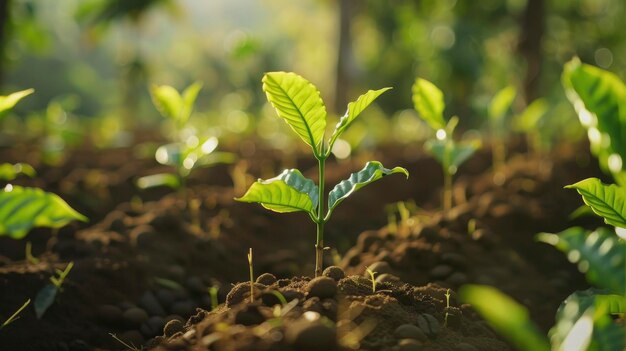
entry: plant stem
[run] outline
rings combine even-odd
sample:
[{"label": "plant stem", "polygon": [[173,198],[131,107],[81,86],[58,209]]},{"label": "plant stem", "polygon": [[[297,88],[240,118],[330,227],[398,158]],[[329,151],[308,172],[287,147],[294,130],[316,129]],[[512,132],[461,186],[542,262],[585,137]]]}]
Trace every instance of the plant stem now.
[{"label": "plant stem", "polygon": [[442,202],[443,206],[443,210],[446,212],[450,210],[452,206],[452,176],[451,172],[444,167],[444,181],[443,198]]},{"label": "plant stem", "polygon": [[319,177],[318,200],[318,206],[316,222],[317,230],[317,236],[315,248],[316,252],[315,277],[322,276],[324,242],[323,241],[325,220],[324,219],[324,192],[325,162],[326,158],[322,149],[321,156],[317,156],[318,162]]},{"label": "plant stem", "polygon": [[252,248],[249,248],[248,259],[249,266],[250,284],[250,303],[254,303],[254,282],[253,267],[253,263]]}]

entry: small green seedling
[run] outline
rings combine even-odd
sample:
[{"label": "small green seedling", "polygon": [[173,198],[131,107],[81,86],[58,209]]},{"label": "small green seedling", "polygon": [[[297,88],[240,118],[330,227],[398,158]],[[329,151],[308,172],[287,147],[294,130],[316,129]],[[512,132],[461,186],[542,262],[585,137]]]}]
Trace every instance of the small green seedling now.
[{"label": "small green seedling", "polygon": [[452,206],[452,177],[458,171],[458,167],[471,157],[480,146],[480,140],[467,141],[456,143],[453,138],[453,133],[458,123],[459,119],[455,115],[447,123],[443,116],[445,105],[442,91],[432,83],[422,78],[417,78],[412,88],[414,106],[420,116],[431,128],[434,132],[435,138],[428,140],[425,144],[425,148],[435,157],[442,167],[444,178],[444,187],[442,197],[442,203],[444,211],[450,210]]},{"label": "small green seedling", "polygon": [[212,286],[208,288],[208,292],[210,297],[211,305],[211,310],[215,310],[218,306],[219,305],[218,298],[218,287],[216,286]]},{"label": "small green seedling", "polygon": [[144,189],[159,186],[167,186],[174,189],[185,189],[186,180],[193,169],[212,166],[219,163],[231,163],[234,158],[231,153],[215,152],[218,145],[218,139],[214,136],[198,136],[189,124],[195,102],[202,85],[198,81],[185,89],[182,94],[169,85],[153,86],[150,90],[153,102],[157,109],[162,115],[173,123],[174,127],[172,142],[161,146],[155,151],[155,160],[161,164],[173,167],[176,173],[160,173],[139,178],[137,184],[139,188]]},{"label": "small green seedling", "polygon": [[25,259],[27,263],[27,264],[31,264],[34,265],[39,263],[40,262],[39,259],[32,255],[32,244],[29,240],[26,244],[25,249]]},{"label": "small green seedling", "polygon": [[25,303],[0,325],[0,330],[1,330],[18,319],[19,319],[19,314],[30,304],[31,300],[29,298]]},{"label": "small green seedling", "polygon": [[488,115],[491,134],[492,153],[494,176],[494,182],[499,185],[504,184],[504,167],[506,159],[506,146],[504,140],[506,136],[507,128],[506,118],[511,106],[515,99],[517,92],[514,86],[507,86],[498,92],[493,98],[488,108]]},{"label": "small green seedling", "polygon": [[249,268],[250,288],[250,303],[254,303],[254,282],[253,265],[253,261],[252,248],[250,248],[247,256],[248,260]]},{"label": "small green seedling", "polygon": [[366,271],[369,275],[372,283],[372,292],[375,293],[376,293],[376,280],[375,275],[378,273],[368,268],[370,267],[366,267]]},{"label": "small green seedling", "polygon": [[444,327],[447,327],[448,323],[449,314],[450,304],[450,299],[451,293],[450,295],[450,290],[449,287],[446,291],[445,295],[446,297],[446,304],[444,320]]},{"label": "small green seedling", "polygon": [[67,276],[75,264],[71,261],[64,270],[56,269],[56,276],[49,277],[51,283],[43,287],[38,293],[35,299],[34,303],[34,307],[38,320],[42,317],[46,311],[54,302],[58,294],[62,291],[62,287],[64,283]]},{"label": "small green seedling", "polygon": [[24,163],[20,163],[12,164],[8,163],[0,164],[0,180],[5,181],[11,181],[15,179],[20,175],[24,175],[32,178],[36,176],[36,172],[32,166],[28,164]]},{"label": "small green seedling", "polygon": [[546,147],[548,137],[545,136],[545,127],[544,118],[549,109],[547,101],[543,98],[539,98],[530,103],[514,120],[513,125],[513,131],[525,133],[527,147],[529,153],[537,155],[541,153]]},{"label": "small green seedling", "polygon": [[16,186],[7,184],[4,189],[0,190],[0,203],[2,206],[2,211],[0,211],[0,236],[7,235],[14,239],[22,239],[34,227],[47,227],[55,229],[62,227],[74,220],[83,221],[87,221],[87,218],[73,209],[64,201],[59,197],[52,193],[45,192],[41,189]]},{"label": "small green seedling", "polygon": [[8,112],[12,110],[17,103],[25,97],[33,93],[35,89],[28,89],[12,93],[6,96],[0,96],[0,120],[5,117]]},{"label": "small green seedling", "polygon": [[385,176],[396,173],[408,174],[406,169],[399,167],[391,169],[384,168],[380,162],[374,161],[368,162],[362,170],[353,174],[346,180],[341,181],[329,193],[327,205],[324,198],[325,180],[325,162],[330,155],[334,144],[342,134],[367,106],[371,104],[375,99],[390,88],[369,91],[353,102],[349,103],[346,113],[340,119],[328,140],[324,140],[327,120],[326,108],[316,87],[300,76],[293,73],[279,72],[270,72],[263,77],[263,89],[277,113],[307,145],[311,147],[314,156],[318,162],[319,186],[309,179],[305,178],[299,170],[295,169],[286,170],[276,177],[268,180],[259,180],[253,184],[244,195],[236,200],[251,203],[259,203],[267,209],[281,213],[301,211],[307,212],[317,227],[315,277],[320,276],[322,272],[324,244],[324,227],[336,207],[344,200],[357,190]]},{"label": "small green seedling", "polygon": [[601,168],[606,172],[610,173],[619,185],[626,186],[626,139],[626,86],[618,76],[612,73],[590,65],[584,64],[576,57],[566,64],[562,76],[562,82],[568,97],[578,115],[581,124],[587,131],[591,152],[598,158]]},{"label": "small green seedling", "polygon": [[525,308],[492,287],[471,285],[462,287],[459,293],[461,300],[472,305],[498,331],[505,336],[520,350],[626,350],[626,329],[614,320],[626,315],[626,246],[624,231],[626,227],[626,188],[615,185],[605,185],[597,178],[590,178],[565,187],[577,191],[593,212],[603,217],[607,224],[616,226],[615,232],[603,226],[592,232],[580,227],[569,228],[557,234],[541,233],[537,235],[537,240],[552,245],[565,253],[571,262],[578,265],[580,271],[586,274],[588,282],[596,286],[586,290],[573,292],[561,305],[556,314],[556,323],[549,332],[549,339],[540,334],[537,327],[531,322]]}]

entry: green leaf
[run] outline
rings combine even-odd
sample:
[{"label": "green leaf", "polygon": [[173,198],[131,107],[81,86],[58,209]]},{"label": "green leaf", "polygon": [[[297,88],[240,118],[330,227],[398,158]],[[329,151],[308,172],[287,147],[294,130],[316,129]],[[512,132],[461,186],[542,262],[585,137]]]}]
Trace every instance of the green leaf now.
[{"label": "green leaf", "polygon": [[514,124],[514,130],[521,132],[529,132],[538,127],[538,124],[543,116],[545,115],[548,110],[548,104],[545,99],[540,98],[535,100],[529,105],[525,108],[523,112],[515,119]]},{"label": "green leaf", "polygon": [[329,150],[331,149],[337,139],[361,113],[364,110],[375,100],[382,94],[392,88],[388,87],[377,90],[370,90],[366,93],[362,95],[355,101],[349,103],[346,113],[341,117],[334,130],[329,142]]},{"label": "green leaf", "polygon": [[392,169],[385,168],[380,162],[375,161],[371,161],[366,163],[365,167],[361,170],[355,173],[352,173],[349,178],[340,182],[330,191],[328,199],[328,213],[325,218],[329,218],[332,212],[336,206],[353,193],[363,187],[371,183],[380,179],[385,176],[397,173],[402,173],[408,178],[409,174],[407,170],[401,167],[396,167]]},{"label": "green leaf", "polygon": [[624,297],[619,295],[611,295],[601,290],[592,288],[584,291],[578,291],[570,295],[561,305],[557,311],[555,326],[550,330],[549,334],[554,350],[585,350],[608,351],[625,349],[626,343],[626,335],[624,328],[614,323],[609,314],[624,313]]},{"label": "green leaf", "polygon": [[617,227],[626,228],[626,188],[618,186],[613,184],[609,185],[605,185],[598,178],[589,178],[574,184],[566,186],[567,189],[575,189],[582,197],[584,202],[598,215],[604,218],[606,223]]},{"label": "green leaf", "polygon": [[200,82],[195,82],[185,89],[182,94],[183,108],[181,112],[181,119],[184,119],[184,123],[189,119],[192,113],[194,106],[196,100],[200,90],[202,89],[203,84]]},{"label": "green leaf", "polygon": [[493,287],[478,285],[465,285],[460,288],[459,293],[460,300],[464,303],[469,303],[497,332],[505,337],[517,348],[521,350],[531,351],[550,351],[550,345],[546,337],[542,335],[538,328],[529,318],[529,314],[526,308]]},{"label": "green leaf", "polygon": [[34,92],[34,89],[30,88],[32,89],[28,89],[12,93],[6,96],[0,96],[0,118],[2,117],[17,104],[20,100]]},{"label": "green leaf", "polygon": [[446,124],[443,115],[445,105],[442,91],[439,89],[431,82],[421,78],[417,78],[412,88],[413,100],[414,106],[420,115],[421,118],[432,128],[436,130],[445,128]]},{"label": "green leaf", "polygon": [[34,301],[34,307],[36,314],[37,319],[41,319],[41,318],[50,306],[54,303],[56,296],[58,292],[58,288],[52,284],[47,284],[38,292]]},{"label": "green leaf", "polygon": [[168,85],[160,85],[162,86],[153,85],[150,90],[152,100],[156,108],[163,116],[172,120],[181,126],[186,122],[181,119],[182,113],[184,109],[184,104],[183,99],[177,90]]},{"label": "green leaf", "polygon": [[500,120],[504,117],[506,113],[510,108],[516,96],[517,92],[514,86],[507,86],[498,92],[492,99],[488,109],[489,118],[494,121]]},{"label": "green leaf", "polygon": [[297,168],[284,171],[276,177],[266,180],[259,180],[253,184],[241,198],[236,198],[237,201],[252,203],[259,203],[264,207],[270,210],[281,213],[301,211],[305,211],[312,215],[314,214],[318,203],[318,188],[313,181],[304,177]]},{"label": "green leaf", "polygon": [[68,204],[55,194],[46,192],[40,189],[8,185],[4,190],[0,191],[0,236],[6,234],[15,239],[20,239],[24,237],[31,228],[36,227],[44,227],[59,228],[64,226],[74,220],[87,221],[87,218],[70,207]]},{"label": "green leaf", "polygon": [[480,147],[480,142],[467,142],[457,143],[450,139],[441,140],[437,139],[433,139],[427,141],[424,145],[425,149],[432,154],[443,167],[451,174],[455,174],[460,166],[474,154]]},{"label": "green leaf", "polygon": [[23,174],[29,177],[35,177],[36,173],[33,167],[27,164],[23,163],[9,164],[11,163],[4,163],[0,165],[0,180],[9,181],[14,180],[18,175]]},{"label": "green leaf", "polygon": [[291,128],[301,137],[304,142],[311,146],[316,155],[320,155],[326,126],[326,109],[319,92],[314,85],[295,73],[277,72],[271,72],[264,75],[262,80],[264,89],[268,100],[276,110],[279,116],[286,121]]},{"label": "green leaf", "polygon": [[578,264],[579,270],[586,274],[587,280],[594,285],[607,289],[612,293],[622,294],[626,292],[625,286],[626,280],[626,264],[625,257],[626,243],[619,240],[615,233],[607,228],[599,228],[591,233],[581,227],[572,227],[558,234],[543,233],[537,234],[537,240],[554,246],[566,254],[569,261]]},{"label": "green leaf", "polygon": [[[581,124],[587,129],[592,153],[598,157],[602,168],[616,174],[624,170],[624,164],[623,159],[626,154],[626,86],[617,76],[612,73],[586,64],[582,64],[578,58],[574,58],[565,65],[562,80],[565,90],[579,117]],[[623,186],[626,177],[615,177]]]},{"label": "green leaf", "polygon": [[166,186],[177,190],[181,186],[179,178],[175,174],[169,173],[160,173],[157,174],[141,177],[137,180],[137,186],[141,189],[146,189],[161,186]]}]

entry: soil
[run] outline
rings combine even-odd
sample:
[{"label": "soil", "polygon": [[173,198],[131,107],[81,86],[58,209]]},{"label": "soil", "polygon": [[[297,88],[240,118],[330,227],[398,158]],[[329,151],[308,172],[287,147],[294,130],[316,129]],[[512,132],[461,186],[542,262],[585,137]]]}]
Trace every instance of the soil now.
[{"label": "soil", "polygon": [[[437,163],[414,147],[393,145],[341,162],[328,162],[327,183],[334,184],[362,166],[367,159],[378,159],[388,166],[405,166],[412,174],[408,181],[396,175],[365,188],[336,210],[327,227],[325,243],[337,250],[326,255],[325,266],[338,265],[334,272],[345,272],[345,278],[326,279],[326,292],[315,291],[310,275],[313,271],[315,229],[305,214],[273,214],[258,206],[234,202],[254,176],[269,177],[282,167],[299,167],[307,177],[316,178],[315,164],[306,159],[285,158],[278,151],[252,150],[247,143],[232,151],[244,156],[239,163],[192,172],[187,193],[159,189],[140,191],[133,185],[137,177],[164,170],[152,160],[138,159],[132,149],[96,150],[87,146],[69,155],[63,164],[55,168],[38,164],[27,147],[0,150],[4,162],[32,162],[40,174],[35,180],[19,179],[16,184],[35,185],[58,194],[91,219],[89,224],[74,223],[59,231],[50,244],[51,230],[35,229],[22,242],[0,237],[0,316],[9,316],[29,298],[33,299],[55,271],[73,261],[75,265],[56,301],[40,320],[36,318],[31,305],[20,315],[20,319],[0,331],[0,345],[9,350],[112,350],[127,349],[110,334],[130,345],[155,349],[267,350],[348,349],[375,350],[505,350],[510,349],[473,311],[456,300],[455,289],[466,283],[490,284],[508,293],[528,307],[532,317],[546,331],[552,324],[557,306],[572,291],[587,287],[584,279],[559,251],[534,241],[534,234],[543,231],[559,231],[574,224],[594,226],[595,220],[570,221],[567,216],[582,203],[575,193],[561,187],[591,176],[601,176],[585,145],[566,145],[543,157],[512,154],[506,168],[506,182],[501,186],[494,185],[488,153],[480,153],[460,169],[455,181],[455,207],[445,214],[438,210],[441,176]],[[388,203],[407,200],[418,205],[409,218],[389,226]],[[254,287],[254,302],[249,302],[248,278],[247,248],[253,248],[255,274],[265,273]],[[28,263],[24,258],[25,242],[31,242],[39,264]],[[378,273],[376,292],[372,292],[371,281],[364,273],[366,265]],[[280,292],[289,303],[283,306],[274,291]],[[449,287],[452,297],[447,308],[445,294]]]}]

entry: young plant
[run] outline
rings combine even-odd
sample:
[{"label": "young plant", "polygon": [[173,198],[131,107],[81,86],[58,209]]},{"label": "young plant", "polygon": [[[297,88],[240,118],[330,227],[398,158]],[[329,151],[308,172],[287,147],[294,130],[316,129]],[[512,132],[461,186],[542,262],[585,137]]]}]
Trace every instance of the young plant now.
[{"label": "young plant", "polygon": [[507,132],[506,123],[506,116],[517,94],[515,87],[511,86],[507,86],[498,92],[493,98],[488,108],[488,114],[491,133],[492,152],[494,175],[494,182],[499,185],[503,184],[505,175],[503,171],[506,159],[506,146],[504,140]]},{"label": "young plant", "polygon": [[253,265],[253,261],[252,248],[250,248],[247,256],[248,260],[249,269],[250,287],[250,303],[254,303],[254,282]]},{"label": "young plant", "polygon": [[573,292],[560,306],[556,315],[556,323],[549,333],[550,341],[538,334],[537,329],[529,320],[527,311],[509,298],[492,288],[477,286],[466,286],[461,289],[460,294],[462,300],[473,305],[493,326],[522,350],[626,350],[626,329],[615,321],[615,317],[623,316],[626,312],[626,245],[625,239],[626,217],[626,188],[615,185],[606,185],[596,178],[590,178],[566,187],[577,190],[592,211],[604,218],[605,222],[616,227],[615,231],[602,227],[592,232],[579,227],[570,228],[558,234],[539,233],[536,239],[554,246],[565,253],[571,262],[577,264],[580,270],[586,274],[588,282],[596,286],[586,290]]},{"label": "young plant", "polygon": [[56,274],[58,277],[53,275],[50,279],[50,283],[43,287],[38,293],[35,299],[34,303],[34,307],[36,315],[39,320],[47,310],[54,302],[57,296],[62,290],[63,283],[64,283],[67,276],[75,264],[71,261],[64,270],[56,269]]},{"label": "young plant", "polygon": [[546,142],[550,139],[545,134],[544,117],[548,110],[548,104],[545,99],[539,98],[530,103],[514,120],[513,125],[513,130],[525,134],[528,152],[536,155],[541,153],[546,147]]},{"label": "young plant", "polygon": [[316,87],[300,76],[293,73],[279,72],[270,72],[263,77],[263,89],[277,113],[307,145],[311,147],[313,155],[318,162],[319,186],[309,179],[305,178],[299,170],[295,169],[286,170],[276,177],[268,180],[259,180],[253,184],[244,195],[236,200],[251,203],[259,203],[267,209],[280,213],[305,211],[317,226],[315,277],[320,276],[322,272],[324,244],[324,226],[330,218],[333,211],[339,204],[357,190],[387,175],[398,173],[409,175],[405,168],[397,167],[388,170],[380,162],[374,161],[368,162],[362,170],[353,174],[346,180],[341,181],[329,192],[327,204],[324,197],[325,181],[325,163],[336,141],[365,108],[371,104],[375,99],[390,88],[369,91],[361,96],[354,102],[349,103],[346,113],[340,119],[330,137],[325,141],[326,121],[327,114],[325,106]]},{"label": "young plant", "polygon": [[[0,236],[7,235],[14,239],[22,239],[34,227],[49,227],[55,229],[62,227],[74,220],[87,221],[85,217],[73,209],[57,195],[46,192],[40,189],[17,186],[6,184],[0,192]],[[35,171],[30,165],[22,163],[12,164],[0,164],[0,180],[7,181],[14,180],[18,175],[24,174],[31,177],[35,175]],[[34,89],[29,89],[4,96],[0,96],[0,119],[24,97],[32,93]]]},{"label": "young plant", "polygon": [[212,166],[219,163],[229,163],[233,161],[233,154],[221,152],[214,152],[218,145],[218,139],[214,136],[198,136],[188,123],[190,119],[197,96],[202,86],[198,81],[185,89],[182,94],[172,87],[167,85],[157,86],[152,86],[150,91],[153,103],[161,114],[166,118],[171,121],[174,127],[172,142],[161,146],[155,151],[155,160],[161,164],[173,167],[176,173],[160,173],[139,178],[137,184],[139,188],[144,189],[159,186],[167,186],[174,189],[185,188],[187,178],[193,169]]},{"label": "young plant", "polygon": [[366,267],[366,271],[369,275],[372,283],[372,292],[375,293],[376,293],[376,282],[375,275],[378,273],[368,268],[370,267]]},{"label": "young plant", "polygon": [[29,298],[25,303],[0,325],[0,330],[1,330],[18,319],[19,319],[19,314],[30,304],[31,300]]},{"label": "young plant", "polygon": [[454,116],[447,123],[442,115],[445,108],[443,92],[432,83],[422,78],[417,78],[412,88],[414,106],[423,120],[431,127],[436,137],[425,142],[425,148],[435,157],[442,167],[444,178],[444,187],[442,197],[443,210],[446,211],[450,210],[452,206],[452,178],[462,164],[473,155],[480,146],[480,142],[477,140],[473,141],[455,142],[453,138],[453,134],[458,122],[458,117]]},{"label": "young plant", "polygon": [[567,95],[578,115],[581,125],[586,128],[590,144],[591,152],[598,158],[601,168],[612,175],[617,183],[626,186],[626,166],[624,160],[626,156],[626,85],[615,74],[581,62],[578,58],[574,58],[565,65],[562,80]]}]

